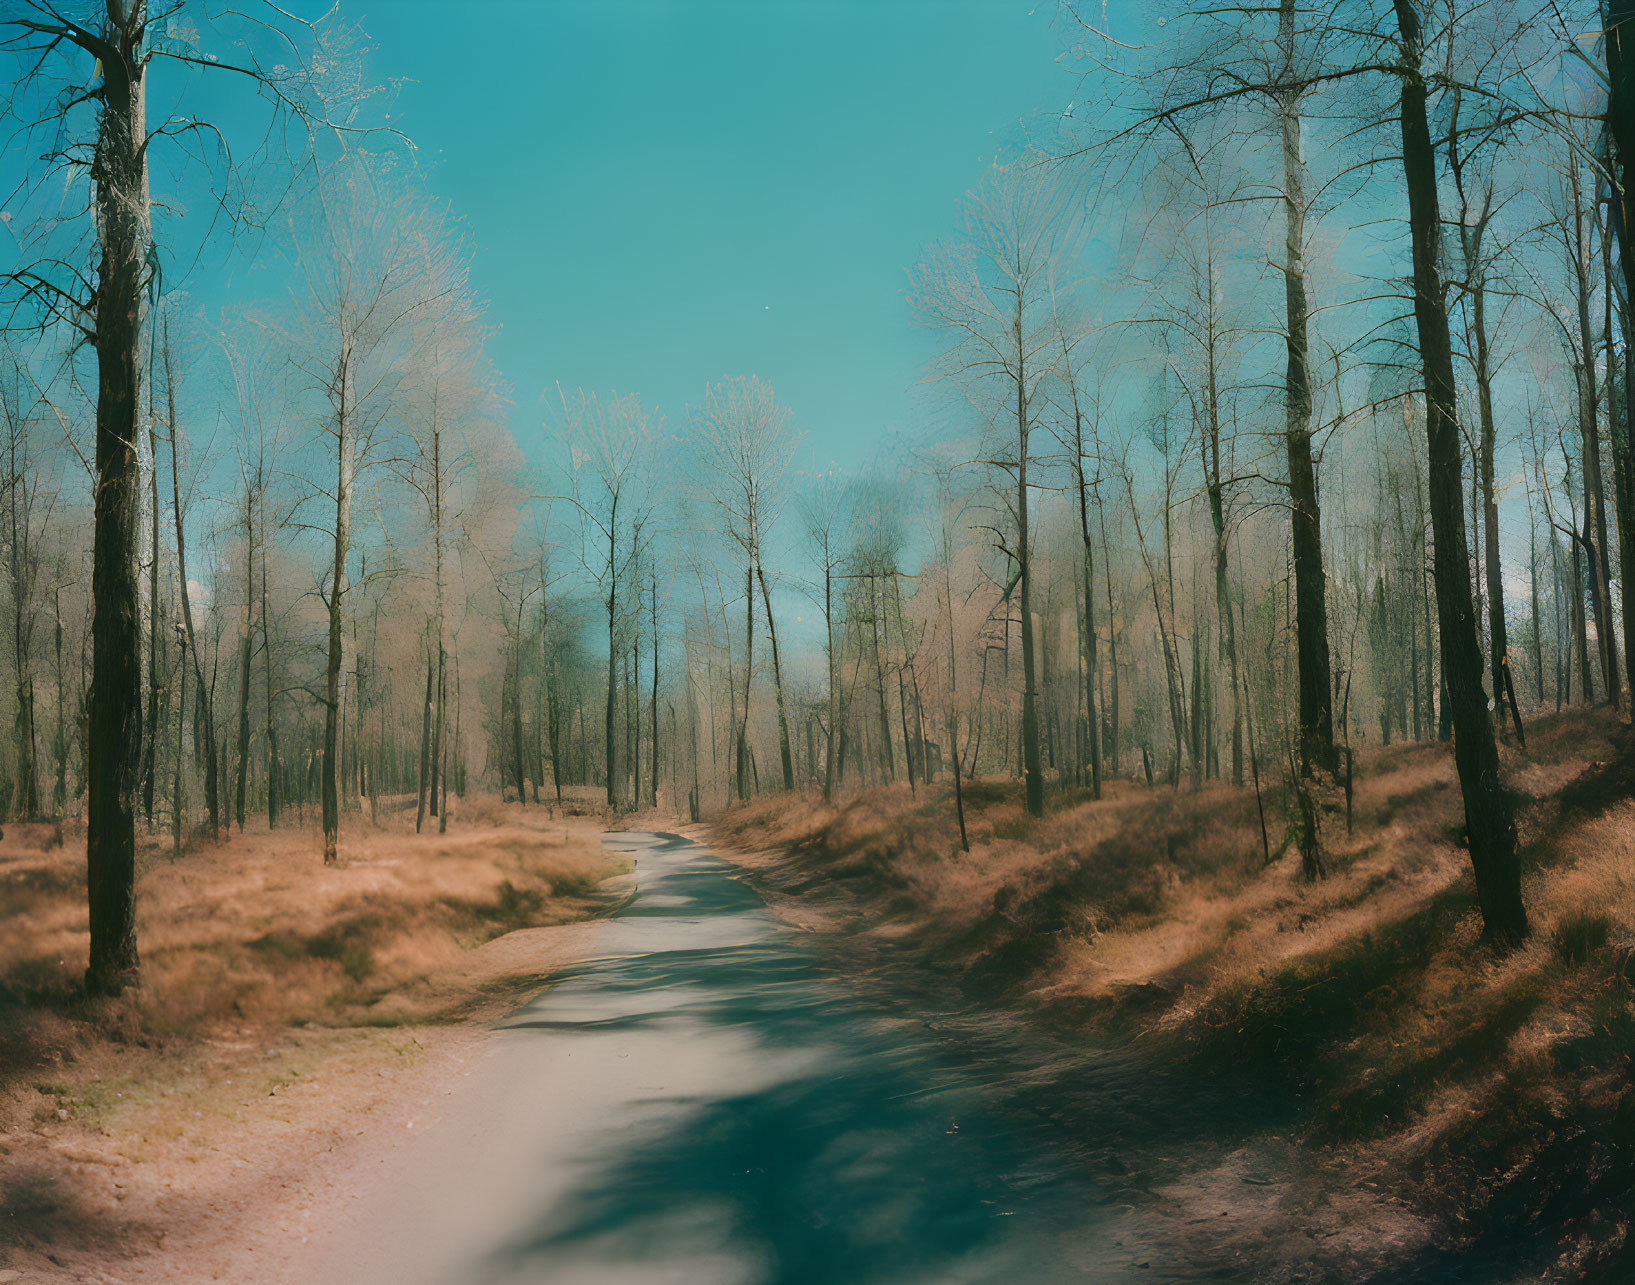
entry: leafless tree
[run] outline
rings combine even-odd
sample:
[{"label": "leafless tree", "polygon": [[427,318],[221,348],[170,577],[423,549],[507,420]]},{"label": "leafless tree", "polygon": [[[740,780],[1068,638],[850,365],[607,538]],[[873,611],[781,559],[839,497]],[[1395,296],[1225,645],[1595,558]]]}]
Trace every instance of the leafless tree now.
[{"label": "leafless tree", "polygon": [[721,381],[707,386],[702,402],[688,411],[700,458],[711,481],[707,490],[724,512],[728,533],[745,560],[746,655],[743,700],[736,741],[735,759],[738,797],[750,797],[749,720],[753,674],[754,596],[759,587],[771,646],[783,786],[788,791],[795,787],[782,668],[764,558],[765,544],[785,501],[785,482],[799,438],[790,425],[788,411],[778,403],[771,386],[753,377]]},{"label": "leafless tree", "polygon": [[1041,165],[1039,156],[1024,153],[991,173],[983,187],[968,199],[961,220],[962,240],[933,248],[914,273],[910,299],[923,323],[948,333],[952,341],[944,365],[997,436],[985,461],[1013,484],[1005,498],[1011,524],[1001,547],[1014,566],[1019,603],[1023,666],[1022,748],[1028,812],[1035,817],[1043,813],[1044,786],[1040,755],[1030,531],[1029,466],[1033,459],[1032,433],[1044,408],[1043,383],[1053,371],[1060,342],[1058,311],[1071,293],[1082,229],[1071,215],[1074,194],[1058,170]]}]

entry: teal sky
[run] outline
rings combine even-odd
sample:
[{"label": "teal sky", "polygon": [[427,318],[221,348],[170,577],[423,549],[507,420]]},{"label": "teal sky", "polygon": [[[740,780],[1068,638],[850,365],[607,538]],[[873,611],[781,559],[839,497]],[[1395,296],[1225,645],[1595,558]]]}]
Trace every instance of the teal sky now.
[{"label": "teal sky", "polygon": [[529,455],[541,416],[539,395],[554,383],[641,393],[679,428],[685,405],[714,377],[754,373],[771,380],[820,459],[864,460],[885,431],[915,427],[918,382],[934,341],[915,327],[904,298],[906,275],[925,245],[951,232],[958,198],[979,180],[998,140],[1017,135],[1022,118],[1065,109],[1076,82],[1058,62],[1055,0],[488,0],[452,6],[444,0],[396,0],[365,12],[381,78],[405,78],[396,119],[419,146],[435,192],[452,202],[476,245],[474,279],[500,329],[491,352],[515,395],[514,429]]}]

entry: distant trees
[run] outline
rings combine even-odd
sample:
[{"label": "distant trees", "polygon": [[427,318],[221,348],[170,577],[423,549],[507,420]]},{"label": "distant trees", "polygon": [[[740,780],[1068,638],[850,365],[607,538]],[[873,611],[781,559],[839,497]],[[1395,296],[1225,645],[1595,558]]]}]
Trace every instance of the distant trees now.
[{"label": "distant trees", "polygon": [[37,600],[41,565],[41,529],[49,519],[52,501],[46,492],[33,447],[28,411],[23,403],[17,359],[12,357],[10,371],[0,371],[0,416],[4,422],[4,475],[0,482],[5,504],[6,574],[9,602],[11,655],[15,695],[14,754],[9,811],[14,816],[31,819],[43,812],[39,781],[40,733],[36,712],[35,633],[42,606]]},{"label": "distant trees", "polygon": [[308,311],[313,354],[302,362],[322,407],[318,442],[326,458],[327,480],[312,480],[308,505],[297,511],[296,523],[322,533],[328,547],[319,589],[327,614],[321,782],[324,864],[337,862],[340,807],[342,672],[355,498],[360,478],[378,460],[388,419],[394,413],[406,351],[413,347],[417,317],[445,288],[413,220],[424,215],[389,190],[378,174],[354,158],[330,169],[319,184],[313,215],[322,228],[314,240],[325,252],[307,271]]},{"label": "distant trees", "polygon": [[1008,475],[1014,487],[1003,498],[1009,517],[1008,530],[996,534],[1000,550],[1015,568],[1004,597],[1017,588],[1023,671],[1021,742],[1028,812],[1035,817],[1043,813],[1044,782],[1040,753],[1031,556],[1029,470],[1044,381],[1053,373],[1061,335],[1058,302],[1068,294],[1080,241],[1076,224],[1069,216],[1072,194],[1051,169],[1036,164],[1043,158],[1022,156],[992,173],[984,189],[968,198],[962,216],[964,241],[934,248],[913,275],[912,302],[921,321],[949,335],[945,365],[995,436],[985,464]]},{"label": "distant trees", "polygon": [[636,396],[615,394],[606,400],[580,389],[570,393],[558,386],[551,409],[552,425],[568,455],[568,499],[579,517],[579,558],[598,586],[605,616],[608,649],[603,732],[606,798],[609,808],[619,806],[619,761],[615,722],[621,647],[620,630],[631,616],[629,600],[620,591],[639,554],[639,534],[650,518],[655,502],[652,469],[663,420],[651,414]]},{"label": "distant trees", "polygon": [[837,636],[839,606],[836,581],[843,575],[846,562],[852,501],[846,485],[832,469],[815,475],[801,501],[801,515],[812,557],[822,583],[814,596],[823,614],[826,710],[823,721],[824,739],[822,790],[825,801],[832,801],[836,784],[836,753],[843,715],[842,684]]},{"label": "distant trees", "polygon": [[765,545],[783,506],[785,478],[798,441],[789,428],[787,411],[779,405],[770,386],[755,378],[724,381],[707,386],[702,402],[688,411],[703,466],[711,476],[707,491],[723,510],[727,531],[745,562],[745,681],[735,753],[737,791],[740,798],[750,797],[749,730],[753,668],[754,601],[758,587],[771,648],[783,789],[795,788],[788,720],[776,629],[764,561]]}]

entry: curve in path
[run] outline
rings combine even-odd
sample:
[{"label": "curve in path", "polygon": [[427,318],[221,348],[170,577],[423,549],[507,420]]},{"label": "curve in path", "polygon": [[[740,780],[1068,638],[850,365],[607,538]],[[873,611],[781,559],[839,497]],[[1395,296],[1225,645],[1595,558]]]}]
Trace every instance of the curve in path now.
[{"label": "curve in path", "polygon": [[336,1282],[598,1285],[946,1285],[950,1283],[1151,1280],[1160,1275],[1121,1241],[1122,1206],[1063,1149],[1061,1128],[1034,1105],[1022,1108],[989,1061],[967,1057],[916,1013],[870,1003],[819,960],[808,937],[777,922],[731,866],[679,835],[620,833],[605,842],[635,857],[639,893],[605,928],[605,956],[569,969],[507,1021],[495,1049],[447,1120],[381,1195],[348,1219],[328,1264]]}]

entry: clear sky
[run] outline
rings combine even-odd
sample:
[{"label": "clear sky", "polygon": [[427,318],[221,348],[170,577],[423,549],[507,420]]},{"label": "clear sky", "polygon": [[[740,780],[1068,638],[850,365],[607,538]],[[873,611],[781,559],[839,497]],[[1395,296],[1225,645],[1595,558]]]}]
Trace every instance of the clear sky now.
[{"label": "clear sky", "polygon": [[1021,118],[1065,109],[1076,83],[1057,61],[1056,0],[470,0],[378,0],[365,22],[378,47],[376,76],[405,79],[396,119],[419,146],[437,193],[450,199],[476,244],[475,281],[501,330],[491,351],[516,398],[513,426],[528,454],[541,417],[540,392],[554,383],[637,392],[666,413],[673,429],[709,379],[753,372],[771,380],[820,460],[862,461],[886,430],[913,427],[916,383],[935,341],[914,325],[903,295],[907,272],[926,245],[951,231],[958,198],[979,180],[998,140],[1016,135]]}]

